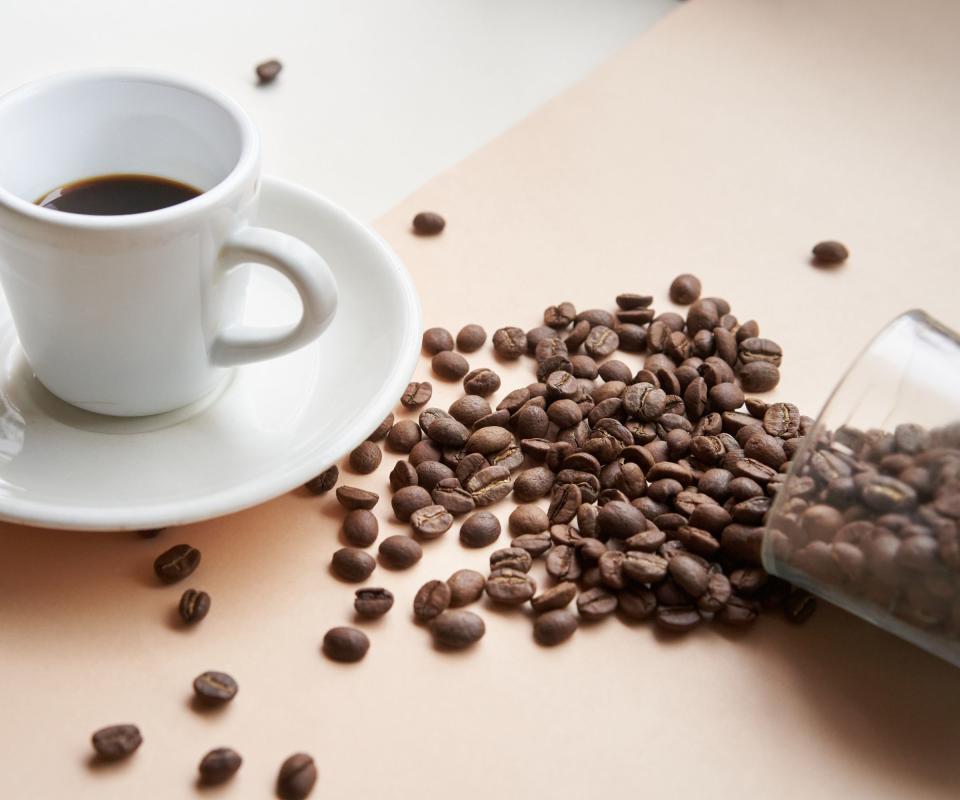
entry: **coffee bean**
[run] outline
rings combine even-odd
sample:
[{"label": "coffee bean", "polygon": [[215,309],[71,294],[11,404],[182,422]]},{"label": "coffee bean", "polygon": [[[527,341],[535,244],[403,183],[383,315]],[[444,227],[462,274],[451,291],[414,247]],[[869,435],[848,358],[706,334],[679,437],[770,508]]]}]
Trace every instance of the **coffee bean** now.
[{"label": "coffee bean", "polygon": [[681,274],[674,279],[670,286],[669,292],[670,300],[679,305],[690,305],[699,298],[701,290],[701,282],[697,277],[691,274]]},{"label": "coffee bean", "polygon": [[191,575],[200,563],[201,555],[199,550],[187,544],[181,544],[168,549],[157,557],[154,562],[154,572],[163,583],[171,584]]},{"label": "coffee bean", "polygon": [[382,588],[363,588],[356,590],[355,595],[354,607],[357,614],[366,618],[376,618],[384,615],[393,607],[394,597],[390,591]]},{"label": "coffee bean", "polygon": [[284,761],[279,771],[277,782],[277,793],[284,800],[304,800],[312,791],[318,776],[316,765],[310,756],[302,753],[298,753],[291,756]]},{"label": "coffee bean", "polygon": [[343,508],[349,511],[360,509],[368,510],[374,508],[379,500],[379,495],[371,491],[349,486],[340,486],[336,492],[336,496],[339,503]]},{"label": "coffee bean", "polygon": [[137,726],[130,724],[121,724],[105,727],[95,732],[92,737],[92,744],[99,758],[106,760],[116,760],[127,757],[137,750],[142,743],[142,736]]},{"label": "coffee bean", "polygon": [[406,453],[410,453],[412,449],[421,440],[421,430],[417,423],[411,420],[402,420],[393,425],[386,437],[386,442],[389,447],[396,452]]},{"label": "coffee bean", "polygon": [[631,310],[641,308],[645,308],[651,305],[653,301],[653,296],[628,293],[623,293],[616,296],[616,303],[619,308],[626,310]]},{"label": "coffee bean", "polygon": [[758,615],[758,608],[756,604],[747,599],[733,594],[726,604],[722,607],[718,613],[717,619],[725,624],[737,627],[745,627],[753,623]]},{"label": "coffee bean", "polygon": [[473,514],[462,523],[460,530],[460,541],[466,546],[475,548],[488,546],[499,538],[501,531],[499,520],[491,512],[480,511]]},{"label": "coffee bean", "polygon": [[461,569],[452,574],[447,582],[451,592],[449,606],[454,607],[459,607],[475,602],[481,598],[484,590],[486,581],[483,575],[473,570],[467,569]]},{"label": "coffee bean", "polygon": [[431,493],[419,485],[400,488],[392,497],[391,504],[397,519],[403,522],[409,521],[414,511],[433,504]]},{"label": "coffee bean", "polygon": [[431,236],[439,234],[444,230],[446,222],[442,216],[434,212],[424,211],[416,214],[413,219],[413,230],[417,235],[426,236]]},{"label": "coffee bean", "polygon": [[576,310],[573,304],[569,302],[564,302],[557,305],[548,307],[544,312],[543,317],[546,326],[556,329],[562,329],[568,327],[573,321],[576,314]]},{"label": "coffee bean", "polygon": [[468,453],[459,462],[456,467],[455,476],[461,485],[467,481],[478,471],[490,465],[486,458],[479,453]]},{"label": "coffee bean", "polygon": [[405,569],[411,567],[422,558],[422,548],[414,539],[404,535],[393,535],[384,539],[379,546],[378,551],[381,561],[387,566],[394,569]]},{"label": "coffee bean", "polygon": [[588,354],[595,358],[603,358],[614,352],[619,346],[619,337],[611,328],[604,325],[597,325],[592,328],[585,341],[584,346]]},{"label": "coffee bean", "polygon": [[566,607],[577,595],[577,588],[575,583],[571,581],[563,581],[531,598],[530,602],[535,612],[541,613]]},{"label": "coffee bean", "polygon": [[721,610],[730,599],[732,592],[732,587],[729,579],[722,572],[712,569],[709,572],[706,591],[698,599],[698,607],[702,612],[715,613]]},{"label": "coffee bean", "polygon": [[558,544],[547,553],[545,565],[547,573],[557,581],[574,580],[580,577],[582,570],[580,563],[576,555],[576,551],[572,545]]},{"label": "coffee bean", "polygon": [[553,545],[550,535],[546,530],[538,533],[522,534],[512,540],[512,546],[522,549],[529,553],[532,558],[536,558],[548,552]]},{"label": "coffee bean", "polygon": [[472,433],[466,441],[465,450],[468,454],[477,453],[484,455],[488,455],[499,452],[514,442],[513,434],[505,428],[496,426],[482,428]]},{"label": "coffee bean", "polygon": [[782,360],[782,348],[776,343],[771,340],[759,337],[751,337],[740,341],[739,346],[739,358],[745,364],[761,361],[766,361],[780,368]]},{"label": "coffee bean", "polygon": [[668,563],[666,559],[652,552],[645,552],[641,550],[630,550],[624,556],[621,566],[623,574],[631,580],[641,583],[656,583],[663,579],[667,573]]},{"label": "coffee bean", "polygon": [[436,375],[442,379],[450,381],[458,381],[465,377],[469,371],[469,364],[463,356],[451,350],[446,350],[434,356],[431,363],[433,371]]},{"label": "coffee bean", "polygon": [[677,555],[669,560],[668,567],[669,574],[686,593],[696,600],[706,592],[709,578],[708,571],[699,560],[687,555]]},{"label": "coffee bean", "polygon": [[846,261],[849,256],[847,248],[840,242],[827,240],[818,243],[813,247],[812,252],[815,262],[824,265],[833,265],[840,264]]},{"label": "coffee bean", "polygon": [[536,594],[536,582],[522,571],[508,568],[503,568],[486,580],[485,590],[488,596],[494,601],[506,605],[522,605]]},{"label": "coffee bean", "polygon": [[618,609],[628,618],[634,620],[645,620],[651,617],[656,612],[657,602],[655,594],[651,591],[643,587],[631,587],[617,593]]},{"label": "coffee bean", "polygon": [[491,572],[501,569],[511,569],[526,573],[532,568],[532,558],[529,553],[522,549],[513,546],[502,548],[491,553],[489,561]]},{"label": "coffee bean", "polygon": [[497,465],[481,469],[472,476],[464,487],[471,496],[478,507],[489,505],[502,499],[510,493],[512,487],[509,470],[502,466]]},{"label": "coffee bean", "polygon": [[547,514],[551,525],[568,523],[575,517],[582,500],[581,489],[575,484],[564,484],[555,486],[552,492],[551,501]]},{"label": "coffee bean", "polygon": [[686,632],[700,625],[701,619],[695,607],[682,605],[676,606],[660,606],[656,609],[655,620],[659,627],[672,632]]},{"label": "coffee bean", "polygon": [[455,516],[467,513],[473,510],[476,506],[473,496],[462,487],[456,478],[441,480],[432,492],[433,503],[442,506]]},{"label": "coffee bean", "polygon": [[208,752],[201,760],[198,768],[201,782],[210,785],[223,783],[233,776],[239,769],[242,763],[242,758],[236,751],[230,748],[217,748]]},{"label": "coffee bean", "polygon": [[188,589],[182,595],[178,607],[179,615],[186,624],[194,624],[205,618],[209,611],[211,604],[210,596],[207,592]]},{"label": "coffee bean", "polygon": [[452,469],[444,463],[436,461],[424,461],[419,464],[416,469],[417,477],[415,484],[430,492],[438,485],[440,481],[454,477],[454,473]]},{"label": "coffee bean", "polygon": [[709,399],[711,407],[718,412],[724,412],[733,411],[742,406],[744,402],[744,396],[743,392],[739,387],[732,383],[721,383],[713,386],[709,391]]},{"label": "coffee bean", "polygon": [[620,349],[626,352],[638,353],[643,352],[646,345],[647,334],[646,329],[637,324],[626,322],[621,322],[616,325],[613,330],[618,340],[618,345]]},{"label": "coffee bean", "polygon": [[493,336],[493,345],[497,354],[506,359],[516,359],[527,352],[527,335],[522,329],[515,327],[506,327],[496,330]]},{"label": "coffee bean", "polygon": [[220,704],[228,702],[234,698],[238,690],[238,684],[231,676],[225,673],[216,671],[207,671],[198,676],[193,683],[193,688],[196,695],[201,701],[216,704]]},{"label": "coffee bean", "polygon": [[[513,489],[515,499],[522,502],[529,502],[545,496],[553,487],[555,480],[555,475],[549,468],[540,466],[525,470],[515,479]],[[540,530],[545,530],[548,525],[544,525]]]},{"label": "coffee bean", "polygon": [[450,586],[445,582],[437,580],[431,580],[422,586],[416,594],[413,603],[414,615],[417,620],[424,622],[435,618],[449,607],[452,595]]},{"label": "coffee bean", "polygon": [[485,632],[485,626],[482,618],[471,612],[464,610],[447,610],[431,621],[430,628],[436,644],[442,647],[452,649],[462,649],[475,643],[481,639]]},{"label": "coffee bean", "polygon": [[470,435],[469,429],[452,417],[444,417],[429,423],[428,434],[432,440],[444,446],[459,448],[464,446]]},{"label": "coffee bean", "polygon": [[370,645],[369,640],[365,633],[355,628],[344,626],[340,626],[329,629],[324,636],[322,646],[323,653],[332,660],[340,662],[350,663],[360,661],[366,654]]},{"label": "coffee bean", "polygon": [[425,330],[422,337],[422,348],[424,352],[431,356],[437,355],[442,352],[452,350],[454,346],[454,341],[452,336],[449,331],[444,328],[439,327],[436,327]]},{"label": "coffee bean", "polygon": [[737,374],[744,390],[750,392],[764,393],[773,389],[779,383],[780,377],[778,368],[773,364],[767,361],[754,361],[741,366]]},{"label": "coffee bean", "polygon": [[414,530],[421,538],[432,539],[440,536],[452,527],[453,521],[453,516],[447,509],[440,505],[428,505],[415,511],[411,514],[410,521]]},{"label": "coffee bean", "polygon": [[565,641],[571,637],[578,627],[578,620],[572,613],[565,609],[561,608],[544,612],[536,617],[533,628],[534,638],[539,645],[546,646],[555,646]]},{"label": "coffee bean", "polygon": [[487,335],[485,329],[481,326],[477,324],[468,324],[459,331],[456,338],[456,346],[461,352],[470,353],[474,352],[480,349],[486,341]]},{"label": "coffee bean", "polygon": [[791,622],[797,624],[801,624],[805,622],[812,616],[816,609],[817,603],[816,599],[806,592],[799,589],[794,589],[787,597],[784,602],[783,608],[786,618]]},{"label": "coffee bean", "polygon": [[487,368],[480,368],[467,373],[463,381],[464,390],[467,394],[486,397],[494,393],[500,388],[501,380],[497,373]]},{"label": "coffee bean", "polygon": [[408,408],[416,408],[424,405],[429,402],[432,396],[432,386],[428,381],[414,382],[409,383],[400,400],[401,404]]},{"label": "coffee bean", "polygon": [[273,83],[281,71],[283,66],[279,60],[271,59],[258,64],[255,69],[259,85],[264,86]]},{"label": "coffee bean", "polygon": [[580,593],[577,599],[578,612],[583,619],[591,621],[599,620],[611,615],[616,611],[618,603],[617,596],[604,588],[594,587]]},{"label": "coffee bean", "polygon": [[408,486],[417,485],[419,480],[416,468],[409,461],[399,460],[395,465],[389,476],[389,480],[391,488],[394,492],[400,489]]},{"label": "coffee bean", "polygon": [[338,550],[332,555],[331,566],[334,573],[343,580],[353,582],[361,582],[367,579],[375,569],[376,563],[372,556],[360,549],[353,547],[346,547]]},{"label": "coffee bean", "polygon": [[597,521],[597,529],[601,537],[612,537],[625,539],[646,529],[647,522],[641,511],[629,503],[614,501],[605,504],[599,511]]},{"label": "coffee bean", "polygon": [[339,478],[339,468],[335,465],[329,468],[312,479],[305,484],[305,488],[309,491],[315,494],[323,494],[331,490],[336,484]]},{"label": "coffee bean", "polygon": [[518,535],[543,532],[547,530],[550,524],[546,513],[536,505],[525,504],[517,506],[510,514],[508,524],[510,532],[514,535]]}]

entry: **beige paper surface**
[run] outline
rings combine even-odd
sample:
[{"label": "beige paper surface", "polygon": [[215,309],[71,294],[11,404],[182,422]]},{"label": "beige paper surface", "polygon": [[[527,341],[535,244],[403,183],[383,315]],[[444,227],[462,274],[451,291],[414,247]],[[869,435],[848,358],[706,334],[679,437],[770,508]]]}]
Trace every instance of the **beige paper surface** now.
[{"label": "beige paper surface", "polygon": [[[0,530],[0,796],[7,798],[173,798],[193,796],[195,765],[209,747],[234,745],[246,760],[233,784],[208,796],[267,798],[282,758],[299,749],[314,754],[322,772],[316,798],[380,798],[821,797],[955,797],[960,783],[960,672],[840,611],[824,608],[801,630],[770,615],[742,636],[711,625],[679,640],[612,620],[582,628],[568,644],[549,652],[533,645],[527,615],[481,606],[487,637],[469,654],[439,654],[410,619],[410,602],[419,584],[467,565],[482,569],[489,551],[465,551],[452,530],[408,573],[378,569],[370,583],[392,588],[398,603],[385,620],[365,625],[373,644],[363,663],[345,667],[328,662],[317,651],[324,630],[350,620],[353,589],[326,572],[341,520],[334,500],[295,493],[249,511],[144,541],[134,535],[44,532],[7,526]],[[960,230],[955,221],[960,174],[960,52],[956,47],[960,7],[943,2],[836,1],[698,0],[683,7],[583,83],[411,197],[378,225],[416,276],[428,324],[533,327],[543,306],[563,300],[607,308],[618,291],[653,292],[662,310],[672,275],[689,270],[702,276],[706,294],[724,294],[742,319],[755,317],[786,352],[780,395],[814,414],[843,367],[879,326],[899,311],[919,305],[956,327]],[[88,734],[103,724],[139,723],[146,743],[129,762],[100,769],[89,766]],[[241,684],[237,699],[221,712],[199,713],[190,707],[191,679],[206,668],[229,671]],[[179,587],[158,587],[150,567],[155,554],[182,540],[200,547],[205,557],[196,574]],[[174,624],[177,598],[188,585],[213,594],[211,615],[192,631]],[[807,265],[809,247],[822,238],[841,238],[854,253],[846,267],[828,273]],[[405,530],[390,519],[386,476],[397,456],[387,455],[379,474],[345,481],[381,491],[381,536]],[[441,238],[410,237],[407,221],[421,208],[439,209],[450,221]],[[529,365],[496,365],[488,349],[470,358],[472,366],[497,366],[507,389],[529,381]],[[436,404],[446,406],[458,393],[434,379]],[[494,508],[505,524],[511,503]]]}]

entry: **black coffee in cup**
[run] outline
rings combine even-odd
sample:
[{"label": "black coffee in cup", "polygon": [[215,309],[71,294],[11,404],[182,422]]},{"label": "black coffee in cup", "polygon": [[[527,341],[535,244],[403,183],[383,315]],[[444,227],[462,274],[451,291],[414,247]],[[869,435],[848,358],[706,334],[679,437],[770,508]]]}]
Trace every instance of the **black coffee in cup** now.
[{"label": "black coffee in cup", "polygon": [[178,204],[201,195],[201,191],[187,184],[170,179],[150,175],[134,174],[111,174],[88,178],[63,185],[49,192],[36,201],[38,205],[64,212],[91,215],[125,215],[154,211]]}]

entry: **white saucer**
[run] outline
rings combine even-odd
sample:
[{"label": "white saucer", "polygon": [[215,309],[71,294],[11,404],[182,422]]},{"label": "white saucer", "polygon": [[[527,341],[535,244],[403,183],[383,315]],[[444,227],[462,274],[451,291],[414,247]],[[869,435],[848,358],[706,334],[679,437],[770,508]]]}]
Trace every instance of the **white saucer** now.
[{"label": "white saucer", "polygon": [[[413,372],[419,352],[421,325],[419,303],[411,278],[397,257],[375,233],[321,196],[283,180],[264,178],[258,224],[293,234],[314,246],[328,262],[338,281],[341,299],[334,323],[315,343],[288,356],[240,368],[219,392],[186,409],[146,418],[122,419],[99,416],[67,405],[46,391],[34,378],[18,344],[5,299],[0,294],[0,518],[31,525],[71,529],[147,529],[183,524],[221,515],[263,502],[303,484],[361,442],[393,408]],[[290,285],[273,270],[255,269],[248,289],[248,324],[281,324],[297,317],[300,301]]]}]

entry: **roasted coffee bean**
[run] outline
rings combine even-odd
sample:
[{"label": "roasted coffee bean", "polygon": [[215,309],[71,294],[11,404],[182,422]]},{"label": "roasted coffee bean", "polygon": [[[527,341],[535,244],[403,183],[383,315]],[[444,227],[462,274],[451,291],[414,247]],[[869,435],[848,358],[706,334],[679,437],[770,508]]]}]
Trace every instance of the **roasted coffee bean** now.
[{"label": "roasted coffee bean", "polygon": [[405,569],[411,567],[422,558],[422,547],[411,537],[403,535],[393,535],[383,540],[379,546],[378,550],[381,561],[387,566],[394,569]]},{"label": "roasted coffee bean", "polygon": [[558,331],[546,326],[539,326],[526,332],[527,344],[527,348],[526,352],[530,355],[535,355],[538,347],[543,340],[550,339],[555,339],[559,341],[561,337]]},{"label": "roasted coffee bean", "polygon": [[417,478],[414,484],[419,486],[431,493],[440,481],[454,477],[454,471],[444,463],[435,461],[424,461],[419,464],[416,469]]},{"label": "roasted coffee bean", "polygon": [[575,318],[577,322],[584,320],[588,321],[592,327],[601,326],[612,328],[616,321],[614,315],[610,312],[603,309],[588,309],[577,314]]},{"label": "roasted coffee bean", "polygon": [[454,341],[452,336],[449,331],[444,328],[436,327],[425,330],[422,337],[422,348],[424,352],[431,356],[437,355],[442,352],[452,350],[454,346]]},{"label": "roasted coffee bean", "polygon": [[625,588],[626,584],[626,578],[623,571],[623,565],[626,557],[624,552],[613,550],[607,550],[600,555],[597,564],[600,571],[601,582],[606,586],[612,589],[617,590]]},{"label": "roasted coffee bean", "polygon": [[581,575],[581,567],[573,546],[565,544],[557,544],[547,553],[545,563],[547,573],[557,581],[575,580]]},{"label": "roasted coffee bean", "polygon": [[527,335],[522,329],[515,327],[507,327],[496,330],[493,336],[493,345],[497,354],[506,359],[515,359],[527,352]]},{"label": "roasted coffee bean", "polygon": [[707,590],[709,575],[707,568],[698,560],[691,556],[685,555],[677,555],[669,560],[668,567],[669,574],[686,593],[695,599],[700,598]]},{"label": "roasted coffee bean", "polygon": [[201,554],[199,550],[187,544],[179,544],[165,551],[154,560],[154,572],[163,583],[171,584],[191,575],[200,563]]},{"label": "roasted coffee bean", "polygon": [[298,753],[291,756],[284,761],[279,771],[277,782],[277,795],[284,800],[304,800],[311,792],[316,782],[318,774],[316,766],[312,758],[308,754]]},{"label": "roasted coffee bean", "polygon": [[[651,322],[655,315],[654,309],[635,309],[631,310],[622,310],[615,313],[619,324],[614,326],[615,332],[620,324],[633,326],[638,328]],[[620,348],[624,349],[622,343]]]},{"label": "roasted coffee bean", "polygon": [[666,538],[666,533],[651,524],[646,530],[628,537],[624,541],[628,551],[632,551],[655,552],[664,542]]},{"label": "roasted coffee bean", "polygon": [[98,757],[104,760],[117,760],[127,757],[137,750],[142,743],[142,736],[137,726],[130,724],[121,724],[105,727],[95,732],[92,737],[92,743]]},{"label": "roasted coffee bean", "polygon": [[344,626],[340,626],[329,629],[324,636],[322,646],[323,653],[329,658],[334,661],[350,663],[360,661],[366,654],[370,645],[368,637],[361,631],[355,628]]},{"label": "roasted coffee bean", "polygon": [[193,682],[193,689],[198,699],[205,702],[216,704],[220,704],[228,702],[234,698],[238,690],[238,684],[231,676],[225,673],[216,671],[207,671],[198,676]]},{"label": "roasted coffee bean", "polygon": [[209,751],[201,760],[198,767],[200,780],[203,784],[210,785],[223,783],[233,776],[239,769],[242,763],[242,758],[234,749],[223,747]]},{"label": "roasted coffee bean", "polygon": [[434,356],[431,362],[432,369],[435,374],[442,379],[449,381],[458,381],[465,377],[469,371],[469,365],[466,359],[462,355],[451,350],[446,350]]},{"label": "roasted coffee bean", "polygon": [[772,363],[765,361],[755,361],[743,365],[737,373],[744,391],[763,393],[774,389],[779,382],[780,376],[778,368]]},{"label": "roasted coffee bean", "polygon": [[479,368],[467,373],[463,380],[464,391],[468,394],[486,397],[494,393],[500,388],[501,382],[499,375],[493,371],[487,368]]},{"label": "roasted coffee bean", "polygon": [[682,543],[685,548],[698,555],[709,558],[715,555],[720,548],[720,544],[708,531],[687,525],[681,525],[673,531],[673,537]]},{"label": "roasted coffee bean", "polygon": [[571,637],[578,627],[578,621],[575,615],[563,608],[559,608],[545,612],[537,616],[534,622],[533,632],[536,642],[543,646],[555,646],[565,641]]},{"label": "roasted coffee bean", "polygon": [[423,622],[428,621],[438,616],[450,606],[452,592],[448,583],[438,580],[431,580],[422,586],[416,594],[413,603],[414,615],[417,620]]},{"label": "roasted coffee bean", "polygon": [[580,488],[575,484],[564,484],[554,486],[548,511],[548,517],[551,525],[568,523],[575,517],[582,500]]},{"label": "roasted coffee bean", "polygon": [[513,424],[516,435],[519,439],[532,438],[541,438],[547,434],[549,426],[549,419],[546,411],[539,405],[532,401],[517,412],[513,419]]},{"label": "roasted coffee bean", "polygon": [[577,599],[577,608],[581,618],[590,621],[596,621],[611,615],[616,611],[618,603],[617,596],[604,588],[594,587],[580,593]]},{"label": "roasted coffee bean", "polygon": [[487,334],[483,327],[477,324],[468,324],[459,331],[456,338],[456,348],[462,352],[469,353],[475,352],[480,349],[486,341]]},{"label": "roasted coffee bean", "polygon": [[420,412],[418,419],[419,426],[423,433],[428,434],[430,426],[439,420],[449,420],[453,415],[437,407],[431,407]]},{"label": "roasted coffee bean", "polygon": [[339,468],[335,465],[329,468],[312,479],[305,484],[305,488],[309,491],[315,494],[323,494],[331,490],[336,484],[339,478]]},{"label": "roasted coffee bean", "polygon": [[515,442],[510,444],[502,450],[489,457],[490,466],[500,466],[510,471],[519,467],[523,462],[523,452],[520,447]]},{"label": "roasted coffee bean", "polygon": [[414,485],[401,488],[395,492],[391,500],[392,507],[397,519],[403,522],[408,522],[414,511],[431,505],[433,501],[430,492],[418,485]]},{"label": "roasted coffee bean", "polygon": [[[166,529],[160,528],[155,529],[150,529],[142,530],[138,531],[138,535],[142,538],[147,539],[152,539],[157,537],[161,533]],[[315,493],[321,493],[320,491]]]},{"label": "roasted coffee bean", "polygon": [[339,486],[336,491],[336,496],[339,504],[345,509],[349,511],[361,509],[368,510],[374,508],[379,500],[379,495],[373,492],[355,487],[345,486]]},{"label": "roasted coffee bean", "polygon": [[742,567],[732,571],[730,575],[730,582],[732,586],[739,594],[749,596],[755,595],[766,583],[768,579],[768,575],[765,570],[760,567]]},{"label": "roasted coffee bean", "polygon": [[597,325],[592,328],[585,341],[584,346],[587,352],[591,357],[598,358],[603,358],[614,352],[619,346],[619,338],[616,333],[612,330],[612,326],[608,327],[604,325]]},{"label": "roasted coffee bean", "polygon": [[482,397],[472,394],[468,394],[455,401],[450,405],[449,412],[452,417],[465,426],[470,427],[474,425],[480,420],[492,413],[489,403]]},{"label": "roasted coffee bean", "polygon": [[606,503],[599,511],[597,519],[597,531],[601,538],[607,538],[611,537],[625,539],[646,529],[647,521],[642,512],[628,502],[615,501]]},{"label": "roasted coffee bean", "polygon": [[470,493],[462,487],[456,478],[441,480],[434,489],[432,493],[432,503],[442,506],[455,516],[468,513],[476,507],[476,503]]},{"label": "roasted coffee bean", "polygon": [[410,382],[400,399],[401,404],[408,408],[416,408],[425,405],[432,398],[432,386],[428,381]]},{"label": "roasted coffee bean", "polygon": [[591,380],[595,379],[599,373],[599,369],[595,360],[589,356],[585,355],[573,355],[568,358],[571,364],[571,373],[575,378]]},{"label": "roasted coffee bean", "polygon": [[467,427],[452,417],[438,418],[429,423],[428,434],[433,441],[446,447],[460,448],[464,446],[470,436],[470,432]]},{"label": "roasted coffee bean", "polygon": [[186,624],[195,624],[207,616],[211,605],[211,600],[208,592],[189,589],[182,594],[178,607],[179,615]]},{"label": "roasted coffee bean", "polygon": [[462,458],[457,465],[455,472],[455,476],[461,485],[481,469],[491,465],[483,455],[476,453],[469,453]]},{"label": "roasted coffee bean", "polygon": [[416,468],[410,462],[403,460],[399,460],[395,465],[389,476],[390,487],[394,491],[410,486],[417,485],[419,480]]},{"label": "roasted coffee bean", "polygon": [[499,520],[490,512],[480,511],[473,514],[462,523],[460,530],[460,540],[465,546],[477,548],[490,545],[500,537],[501,527]]},{"label": "roasted coffee bean", "polygon": [[916,505],[917,497],[915,490],[903,481],[887,476],[877,475],[868,478],[864,483],[860,491],[863,502],[871,509],[880,513],[905,511],[911,509]]},{"label": "roasted coffee bean", "polygon": [[836,265],[845,262],[849,256],[848,249],[840,242],[827,240],[817,243],[812,250],[813,257],[815,262],[822,265]]},{"label": "roasted coffee bean", "polygon": [[740,341],[739,346],[739,358],[745,364],[760,361],[766,361],[780,368],[782,360],[782,348],[772,340],[759,337],[751,337]]},{"label": "roasted coffee bean", "polygon": [[411,526],[417,535],[424,539],[432,539],[440,536],[452,527],[453,521],[453,516],[444,506],[434,504],[415,510],[410,517]]},{"label": "roasted coffee bean", "polygon": [[548,532],[544,531],[539,533],[522,534],[513,539],[512,546],[520,548],[524,550],[530,554],[531,558],[536,558],[545,554],[554,545]]},{"label": "roasted coffee bean", "polygon": [[584,320],[575,323],[574,327],[566,336],[563,340],[567,348],[570,353],[575,352],[585,341],[592,327],[589,322]]},{"label": "roasted coffee bean", "polygon": [[484,456],[499,452],[514,442],[513,433],[502,427],[492,426],[482,428],[472,433],[466,441],[465,450],[467,454],[478,453]]},{"label": "roasted coffee bean", "polygon": [[669,295],[671,301],[679,305],[690,305],[699,298],[701,290],[701,282],[697,277],[691,274],[681,274],[674,279],[670,286]]},{"label": "roasted coffee bean", "polygon": [[[621,564],[622,573],[632,581],[651,584],[658,582],[666,577],[668,563],[666,559],[652,552],[645,552],[641,550],[631,549],[625,554]],[[663,538],[661,534],[660,543],[662,544]]]},{"label": "roasted coffee bean", "polygon": [[786,598],[783,606],[784,614],[789,621],[797,624],[801,624],[805,622],[812,616],[816,609],[817,603],[816,599],[808,593],[800,589],[793,589]]},{"label": "roasted coffee bean", "polygon": [[402,420],[393,425],[393,426],[387,434],[386,439],[386,445],[396,452],[410,453],[413,448],[421,440],[421,431],[417,423],[411,420]]},{"label": "roasted coffee bean", "polygon": [[618,307],[624,310],[631,310],[641,308],[645,308],[651,305],[653,301],[653,297],[648,295],[643,295],[631,293],[621,293],[616,298],[616,303]]},{"label": "roasted coffee bean", "polygon": [[643,587],[631,587],[618,593],[617,598],[619,611],[628,618],[634,620],[647,620],[656,612],[657,602],[655,594],[650,590]]},{"label": "roasted coffee bean", "polygon": [[283,67],[282,63],[276,59],[271,59],[258,64],[255,69],[259,85],[263,86],[273,83],[277,78]]},{"label": "roasted coffee bean", "polygon": [[698,419],[706,412],[708,400],[708,391],[706,383],[702,378],[698,377],[689,383],[683,395],[684,403],[687,415],[692,419]]},{"label": "roasted coffee bean", "polygon": [[362,474],[369,474],[376,470],[380,463],[382,458],[382,454],[379,447],[376,443],[369,441],[364,441],[349,454],[349,463],[352,470],[357,473]]},{"label": "roasted coffee bean", "polygon": [[[553,487],[555,480],[555,474],[546,467],[533,467],[520,473],[514,481],[513,490],[515,499],[522,502],[527,503],[538,499],[548,494]],[[539,530],[545,530],[547,526],[545,525]]]},{"label": "roasted coffee bean", "polygon": [[742,406],[745,398],[743,392],[739,387],[732,383],[723,383],[714,385],[709,391],[709,399],[712,409],[718,412],[724,412],[733,411]]},{"label": "roasted coffee bean", "polygon": [[511,513],[508,522],[510,532],[515,535],[539,533],[547,530],[550,524],[546,513],[536,505],[526,504],[517,506]]},{"label": "roasted coffee bean", "polygon": [[521,548],[511,547],[502,548],[492,553],[489,560],[491,572],[502,569],[511,569],[526,573],[529,571],[532,565],[532,556],[526,551]]},{"label": "roasted coffee bean", "polygon": [[501,465],[483,468],[471,476],[464,488],[470,495],[477,506],[482,507],[493,503],[504,498],[510,492],[512,487],[509,470]]},{"label": "roasted coffee bean", "polygon": [[748,338],[755,337],[760,335],[760,331],[758,323],[754,320],[748,320],[741,324],[739,328],[736,332],[736,337],[738,342],[742,341]]},{"label": "roasted coffee bean", "polygon": [[577,595],[577,589],[576,584],[570,581],[563,581],[533,597],[530,602],[535,612],[542,613],[566,607]]},{"label": "roasted coffee bean", "polygon": [[486,581],[483,575],[473,570],[467,569],[461,569],[451,575],[446,582],[450,589],[449,607],[458,607],[470,604],[480,599],[484,590]]},{"label": "roasted coffee bean", "polygon": [[439,234],[445,227],[445,219],[440,215],[434,212],[424,211],[415,215],[413,219],[413,229],[416,234],[423,236],[431,236]]},{"label": "roasted coffee bean", "polygon": [[546,326],[556,329],[562,329],[568,327],[573,321],[576,314],[576,310],[573,304],[569,302],[564,302],[557,305],[550,306],[544,311],[543,318]]},{"label": "roasted coffee bean", "polygon": [[696,609],[692,606],[681,605],[677,606],[668,606],[660,605],[656,610],[654,619],[659,627],[672,632],[686,632],[693,629],[701,622],[701,618]]},{"label": "roasted coffee bean", "polygon": [[524,572],[509,568],[502,568],[488,578],[485,587],[487,595],[494,601],[506,605],[522,605],[536,594],[536,582]]},{"label": "roasted coffee bean", "polygon": [[431,632],[437,645],[451,649],[461,649],[475,643],[481,639],[485,632],[485,626],[482,618],[471,612],[464,610],[448,610],[441,614],[430,623]]},{"label": "roasted coffee bean", "polygon": [[357,614],[362,617],[369,618],[376,618],[384,615],[392,608],[394,601],[394,596],[389,590],[382,588],[363,588],[356,590],[355,595],[354,607]]},{"label": "roasted coffee bean", "polygon": [[534,356],[538,362],[546,361],[546,359],[559,356],[564,358],[569,355],[568,349],[562,339],[553,336],[549,336],[539,340],[536,345],[534,352]]},{"label": "roasted coffee bean", "polygon": [[372,556],[360,549],[353,547],[346,547],[338,550],[332,555],[331,566],[334,573],[343,580],[354,582],[361,582],[367,579],[375,569],[376,563]]},{"label": "roasted coffee bean", "polygon": [[686,322],[688,336],[692,338],[702,331],[710,332],[719,325],[720,315],[716,306],[711,300],[702,299],[694,302],[688,310]]}]

